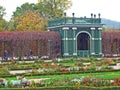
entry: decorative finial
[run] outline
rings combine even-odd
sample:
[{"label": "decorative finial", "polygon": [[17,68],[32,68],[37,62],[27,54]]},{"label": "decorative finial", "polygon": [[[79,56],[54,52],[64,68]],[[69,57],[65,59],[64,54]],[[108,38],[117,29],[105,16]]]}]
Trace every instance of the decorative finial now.
[{"label": "decorative finial", "polygon": [[93,18],[93,13],[91,13],[91,18]]},{"label": "decorative finial", "polygon": [[94,14],[94,18],[96,18],[96,14]]},{"label": "decorative finial", "polygon": [[100,19],[101,14],[99,12],[98,16]]},{"label": "decorative finial", "polygon": [[72,14],[74,18],[75,13],[72,13]]},{"label": "decorative finial", "polygon": [[63,14],[60,14],[60,16],[61,18]]},{"label": "decorative finial", "polygon": [[64,17],[66,17],[66,12],[64,12]]},{"label": "decorative finial", "polygon": [[86,18],[86,16],[83,17]]}]

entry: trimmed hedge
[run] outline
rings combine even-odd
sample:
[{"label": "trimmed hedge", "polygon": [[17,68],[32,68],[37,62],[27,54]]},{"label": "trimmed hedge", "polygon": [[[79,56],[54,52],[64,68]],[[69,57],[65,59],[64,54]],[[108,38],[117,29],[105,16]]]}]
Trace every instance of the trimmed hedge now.
[{"label": "trimmed hedge", "polygon": [[[73,74],[86,73],[95,73],[108,72],[119,72],[120,70],[120,69],[116,69],[118,70],[111,70],[97,71],[77,71],[63,72],[59,72],[51,73],[47,73],[33,74],[28,74],[24,73],[25,76],[32,76],[30,75],[35,76],[48,75],[56,75],[69,74]],[[15,77],[17,75],[0,75],[0,77],[4,78],[7,77]],[[20,74],[18,75],[22,75],[24,74]]]},{"label": "trimmed hedge", "polygon": [[69,86],[67,87],[45,87],[31,88],[1,88],[0,90],[120,90],[120,86],[116,86],[106,87],[94,87],[82,86],[78,87],[80,88],[76,87]]}]

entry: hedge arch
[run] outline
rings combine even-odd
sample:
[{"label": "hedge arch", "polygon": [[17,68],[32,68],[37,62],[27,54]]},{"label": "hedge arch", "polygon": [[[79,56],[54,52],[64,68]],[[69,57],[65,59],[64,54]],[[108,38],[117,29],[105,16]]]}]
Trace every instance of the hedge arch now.
[{"label": "hedge arch", "polygon": [[5,50],[7,50],[9,54],[9,57],[13,58],[14,57],[21,57],[19,56],[23,57],[28,55],[28,51],[31,49],[33,51],[33,55],[36,56],[42,56],[47,55],[48,57],[48,54],[51,58],[55,58],[60,52],[61,48],[61,40],[58,34],[59,33],[54,32],[44,31],[32,31],[28,32],[20,31],[15,31],[13,32],[1,32],[0,35],[0,57],[3,57],[3,54]]}]

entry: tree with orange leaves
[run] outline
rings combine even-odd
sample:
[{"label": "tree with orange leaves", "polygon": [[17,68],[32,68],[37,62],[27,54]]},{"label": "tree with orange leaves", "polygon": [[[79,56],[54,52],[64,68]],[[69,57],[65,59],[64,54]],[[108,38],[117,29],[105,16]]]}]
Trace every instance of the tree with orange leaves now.
[{"label": "tree with orange leaves", "polygon": [[37,11],[29,11],[31,10],[27,11],[24,13],[23,13],[20,15],[14,18],[13,23],[14,21],[14,24],[15,30],[20,31],[25,31],[40,30],[45,30],[46,23],[45,19],[43,19]]}]

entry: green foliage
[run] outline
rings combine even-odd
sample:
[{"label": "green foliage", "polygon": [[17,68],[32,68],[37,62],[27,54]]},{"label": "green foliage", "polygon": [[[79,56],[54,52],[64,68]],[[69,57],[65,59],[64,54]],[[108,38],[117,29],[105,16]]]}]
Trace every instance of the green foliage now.
[{"label": "green foliage", "polygon": [[6,31],[8,28],[8,23],[5,19],[1,18],[0,19],[0,31]]},{"label": "green foliage", "polygon": [[16,26],[15,21],[16,20],[12,19],[8,22],[8,31],[13,31],[17,28],[14,27]]},{"label": "green foliage", "polygon": [[65,10],[69,9],[71,6],[72,5],[71,0],[38,0],[38,5],[37,3],[38,9],[38,10],[43,17],[48,18],[54,18],[52,17],[56,18],[54,17],[59,17],[61,13],[62,14],[63,14]]},{"label": "green foliage", "polygon": [[34,81],[31,82],[33,83],[29,86],[33,87],[36,87],[36,85]]},{"label": "green foliage", "polygon": [[17,7],[15,12],[13,12],[13,18],[21,15],[24,13],[26,13],[28,11],[33,11],[37,10],[37,6],[35,4],[31,3],[25,3],[23,4],[19,7]]},{"label": "green foliage", "polygon": [[0,75],[10,75],[9,71],[7,67],[2,67],[4,68],[0,68]]},{"label": "green foliage", "polygon": [[5,13],[5,7],[4,9],[1,5],[0,8],[0,31],[5,31],[7,28],[8,23],[4,18],[3,20],[3,16],[7,13]]},{"label": "green foliage", "polygon": [[5,13],[5,7],[4,9],[1,5],[0,8],[0,19],[4,17],[3,16],[7,13]]},{"label": "green foliage", "polygon": [[80,88],[79,89],[73,86],[56,86],[52,87],[38,87],[24,88],[1,88],[1,90],[119,90],[120,88],[120,86],[112,86],[102,87],[98,87],[84,86],[80,86]]},{"label": "green foliage", "polygon": [[46,25],[46,21],[39,15],[39,12],[35,11],[31,11],[33,10],[29,11],[31,10],[27,11],[23,13],[22,13],[19,15],[11,19],[13,20],[9,21],[12,22],[8,25],[10,25],[9,28],[10,30],[14,30],[12,29],[19,31],[31,31],[40,30],[44,30]]},{"label": "green foliage", "polygon": [[46,22],[40,15],[37,9],[37,8],[36,4],[30,3],[25,3],[23,4],[19,7],[17,7],[15,12],[13,12],[13,15],[11,19],[8,24],[8,30],[11,31],[17,30],[22,31],[33,30],[31,31],[38,30],[42,30],[40,29],[45,30],[46,28]]},{"label": "green foliage", "polygon": [[80,89],[80,82],[76,82],[75,84],[75,88],[78,89]]},{"label": "green foliage", "polygon": [[1,5],[0,8],[0,31],[8,30],[11,31],[18,30],[22,31],[35,30],[46,30],[47,22],[48,18],[59,17],[61,13],[62,14],[63,14],[65,10],[69,9],[71,6],[72,5],[71,0],[38,0],[38,3],[37,4],[29,3],[25,3],[19,7],[17,7],[15,13],[14,11],[11,19],[9,22],[8,22],[3,19],[3,17],[5,14],[5,10]]}]

